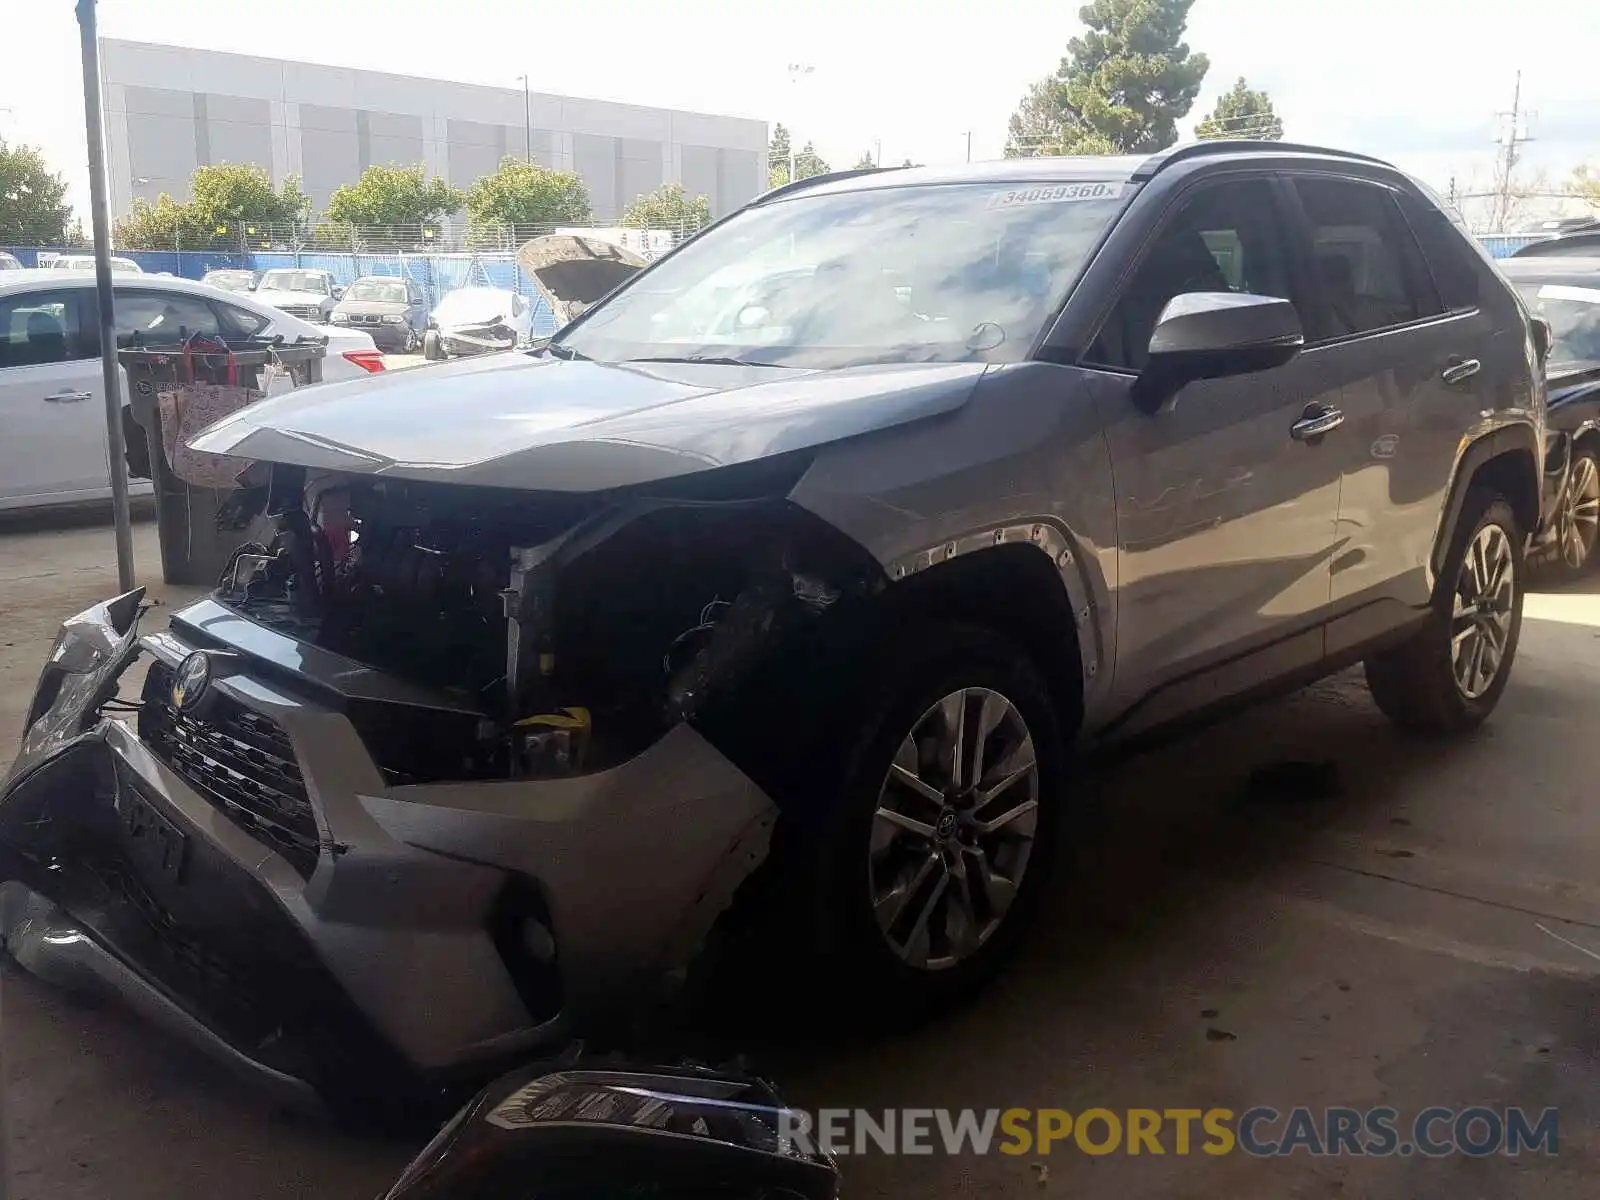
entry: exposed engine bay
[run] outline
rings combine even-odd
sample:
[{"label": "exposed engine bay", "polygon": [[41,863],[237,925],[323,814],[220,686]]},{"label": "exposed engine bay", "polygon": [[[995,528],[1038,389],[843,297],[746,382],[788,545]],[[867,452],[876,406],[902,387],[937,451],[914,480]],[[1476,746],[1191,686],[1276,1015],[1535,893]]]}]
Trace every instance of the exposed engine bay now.
[{"label": "exposed engine bay", "polygon": [[671,495],[535,493],[325,473],[258,463],[271,480],[237,492],[218,519],[257,536],[237,549],[218,583],[217,599],[263,625],[438,692],[454,709],[352,714],[380,765],[394,782],[545,776],[599,769],[633,755],[679,721],[696,719],[710,700],[732,693],[797,632],[882,585],[877,565],[835,531],[768,490],[738,499]]}]

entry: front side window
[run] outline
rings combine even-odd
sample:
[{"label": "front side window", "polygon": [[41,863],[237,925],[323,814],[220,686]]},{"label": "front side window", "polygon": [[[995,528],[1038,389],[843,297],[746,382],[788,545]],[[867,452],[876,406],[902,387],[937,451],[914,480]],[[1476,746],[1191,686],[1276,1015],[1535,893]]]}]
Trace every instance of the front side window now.
[{"label": "front side window", "polygon": [[82,332],[74,289],[9,295],[0,299],[0,368],[50,364],[92,357],[93,351]]},{"label": "front side window", "polygon": [[1299,178],[1293,182],[1310,226],[1312,265],[1324,304],[1316,339],[1341,337],[1383,330],[1438,314],[1443,310],[1414,239],[1391,192],[1380,185],[1349,180]]},{"label": "front side window", "polygon": [[1593,287],[1553,283],[1525,282],[1520,280],[1514,285],[1530,311],[1550,323],[1553,339],[1547,365],[1553,374],[1567,367],[1600,364],[1600,281]]},{"label": "front side window", "polygon": [[899,362],[1014,361],[1024,358],[1123,204],[1121,181],[1086,181],[1024,186],[994,182],[876,188],[828,195],[801,195],[745,210],[640,275],[562,335],[557,346],[586,357],[607,361],[674,358],[729,358],[761,364],[821,368]]},{"label": "front side window", "polygon": [[278,269],[265,272],[258,288],[263,290],[314,292],[325,295],[330,294],[330,277],[320,272],[286,269]]},{"label": "front side window", "polygon": [[1086,357],[1090,363],[1125,370],[1142,371],[1148,357],[1149,342],[1162,312],[1177,295],[1200,292],[1234,292],[1290,298],[1283,236],[1276,201],[1269,183],[1258,178],[1203,185],[1166,222],[1124,288]]}]

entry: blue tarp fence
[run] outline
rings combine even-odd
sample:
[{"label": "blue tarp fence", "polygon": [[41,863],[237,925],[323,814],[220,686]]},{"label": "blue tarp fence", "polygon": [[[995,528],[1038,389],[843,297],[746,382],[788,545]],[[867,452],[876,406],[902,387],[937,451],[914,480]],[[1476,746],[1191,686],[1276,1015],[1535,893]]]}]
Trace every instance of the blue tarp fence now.
[{"label": "blue tarp fence", "polygon": [[[431,309],[443,295],[464,285],[489,286],[515,291],[531,302],[534,336],[553,334],[557,326],[554,314],[509,253],[451,254],[366,254],[335,252],[255,252],[234,254],[200,251],[155,251],[137,250],[118,253],[137,262],[144,271],[198,279],[210,270],[225,268],[265,269],[295,267],[330,270],[338,283],[347,285],[362,276],[383,275],[411,278],[422,290]],[[1546,237],[1539,234],[1482,235],[1479,240],[1493,257],[1505,258],[1521,247]],[[40,252],[49,253],[48,248],[0,247],[13,253],[25,267],[36,266]]]},{"label": "blue tarp fence", "polygon": [[[431,309],[447,293],[463,286],[488,286],[514,291],[528,299],[531,306],[533,336],[551,335],[558,326],[553,312],[521,270],[512,254],[366,254],[331,252],[256,252],[233,254],[204,251],[161,251],[131,250],[117,253],[138,263],[143,271],[199,279],[209,270],[234,268],[261,271],[276,268],[301,268],[329,270],[338,284],[346,285],[363,276],[392,276],[409,278],[421,288]],[[49,258],[50,248],[6,248],[26,267],[37,266],[41,251]],[[58,252],[85,253],[82,249]]]}]

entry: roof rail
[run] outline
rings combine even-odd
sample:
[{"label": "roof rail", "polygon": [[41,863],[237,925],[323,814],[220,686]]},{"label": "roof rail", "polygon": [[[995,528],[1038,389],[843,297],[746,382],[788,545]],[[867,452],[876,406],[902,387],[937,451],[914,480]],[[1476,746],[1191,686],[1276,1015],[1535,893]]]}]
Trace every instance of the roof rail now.
[{"label": "roof rail", "polygon": [[1379,165],[1393,169],[1392,164],[1368,155],[1313,145],[1274,141],[1239,139],[1211,139],[1177,145],[1156,153],[1145,160],[1134,172],[1130,179],[1141,182],[1146,181],[1170,165],[1191,159],[1246,150],[1259,151],[1281,151],[1316,154]]},{"label": "roof rail", "polygon": [[776,186],[759,195],[750,204],[757,205],[818,185],[885,171],[899,170],[904,168],[896,167],[865,167],[837,171],[807,177]]}]

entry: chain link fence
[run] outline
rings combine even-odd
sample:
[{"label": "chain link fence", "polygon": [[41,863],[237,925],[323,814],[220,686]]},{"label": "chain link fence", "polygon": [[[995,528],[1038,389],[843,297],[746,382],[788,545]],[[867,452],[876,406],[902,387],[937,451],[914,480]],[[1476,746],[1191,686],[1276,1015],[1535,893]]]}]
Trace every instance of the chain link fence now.
[{"label": "chain link fence", "polygon": [[[448,292],[463,286],[490,286],[518,292],[532,303],[536,333],[553,332],[554,319],[538,290],[519,268],[514,254],[519,246],[536,237],[557,233],[593,236],[622,245],[649,261],[662,255],[699,230],[700,222],[646,229],[596,224],[474,224],[463,221],[399,226],[357,226],[321,221],[302,224],[245,223],[233,228],[221,227],[205,235],[175,230],[169,238],[142,238],[137,245],[118,245],[115,254],[135,261],[144,272],[199,279],[211,270],[297,268],[328,270],[340,286],[367,276],[404,277],[417,284],[432,307]],[[0,247],[13,253],[25,267],[48,266],[63,253],[85,253],[77,247]]]}]

